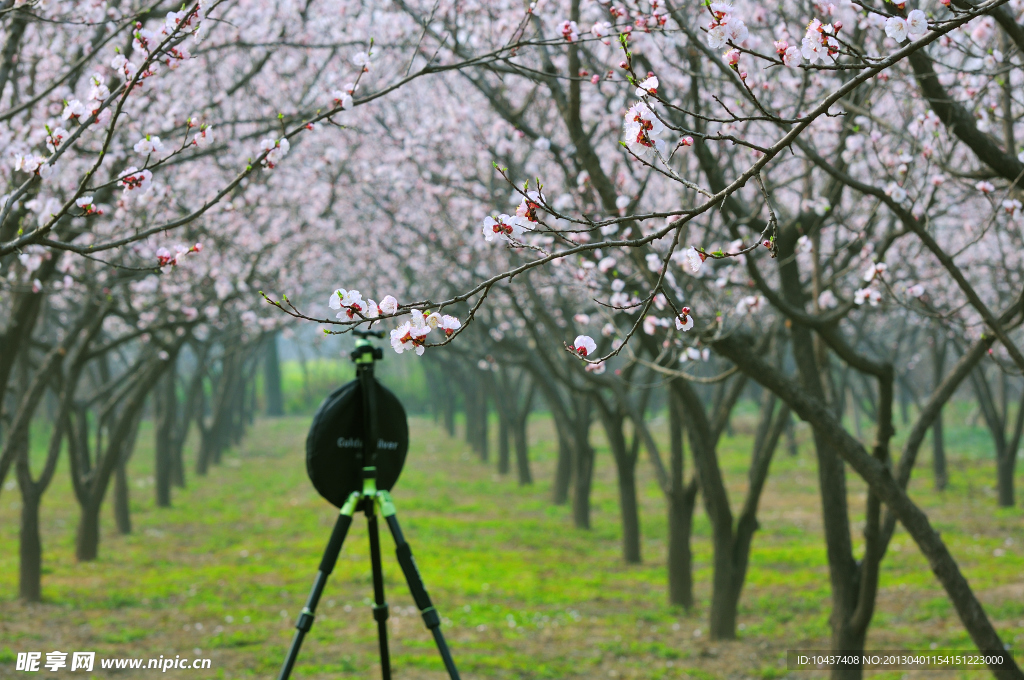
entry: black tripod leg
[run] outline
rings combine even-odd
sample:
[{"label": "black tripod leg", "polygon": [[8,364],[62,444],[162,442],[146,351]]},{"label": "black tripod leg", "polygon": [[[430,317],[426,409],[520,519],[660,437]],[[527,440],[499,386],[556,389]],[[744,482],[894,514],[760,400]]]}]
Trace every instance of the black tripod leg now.
[{"label": "black tripod leg", "polygon": [[349,528],[360,496],[359,492],[354,492],[342,507],[321,561],[317,575],[305,606],[300,614],[295,626],[297,630],[286,658],[277,680],[288,680],[306,633],[311,629],[315,611],[328,577],[333,570]]},{"label": "black tripod leg", "polygon": [[378,523],[373,499],[369,498],[364,501],[366,505],[365,511],[367,516],[370,547],[375,604],[373,608],[373,615],[377,623],[382,674],[383,680],[390,680],[391,674],[386,622],[389,615],[388,607],[385,598],[382,565],[379,540]]},{"label": "black tripod leg", "polygon": [[382,510],[396,544],[397,557],[417,606],[420,610],[427,628],[431,631],[438,649],[451,680],[461,680],[445,639],[440,629],[441,621],[439,614],[432,604],[414,560],[410,546],[405,540],[396,516],[394,506],[388,493],[383,491],[378,493]]}]

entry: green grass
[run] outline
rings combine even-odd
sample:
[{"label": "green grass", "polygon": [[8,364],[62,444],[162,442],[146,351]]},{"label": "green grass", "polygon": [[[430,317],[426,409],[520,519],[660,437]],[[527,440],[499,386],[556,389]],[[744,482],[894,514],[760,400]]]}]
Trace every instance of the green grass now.
[{"label": "green grass", "polygon": [[[780,448],[767,485],[740,610],[740,640],[726,643],[708,641],[706,619],[711,576],[710,527],[700,509],[695,516],[694,539],[697,608],[688,614],[666,605],[666,507],[645,459],[639,464],[644,564],[623,564],[614,471],[598,427],[594,429],[598,453],[591,532],[573,530],[569,509],[549,503],[555,444],[551,422],[541,414],[531,421],[531,452],[537,484],[524,489],[504,478],[426,418],[412,418],[412,450],[395,494],[400,517],[464,678],[784,678],[786,648],[828,648],[830,599],[814,461],[801,429],[802,453],[793,459]],[[76,511],[64,462],[42,504],[42,529],[45,548],[44,605],[31,607],[17,603],[18,493],[6,487],[0,495],[0,677],[13,677],[16,651],[97,651],[100,656],[211,656],[210,678],[264,678],[276,675],[336,514],[306,480],[303,453],[308,417],[258,421],[242,445],[204,479],[190,475],[188,489],[175,491],[174,508],[158,509],[153,505],[152,429],[144,422],[130,470],[133,534],[117,536],[108,499],[99,561],[76,565],[73,550]],[[1024,641],[1024,512],[994,508],[992,460],[950,439],[951,485],[945,495],[932,492],[925,450],[910,491],[942,533],[1005,639],[1019,648]],[[357,517],[304,648],[295,678],[378,677],[365,526]],[[899,530],[883,567],[877,611],[867,644],[873,649],[971,649],[970,641],[911,539]],[[384,537],[386,581],[392,612],[390,627],[396,679],[446,677],[395,563],[390,537]],[[742,412],[719,450],[735,508],[742,502],[753,427],[752,413]],[[850,474],[851,515],[855,526],[863,519],[864,486]],[[152,677],[153,671],[120,671],[119,677]],[[664,441],[664,420],[655,418],[652,425]],[[202,678],[204,672],[168,671]],[[930,671],[928,678],[959,677]]]}]

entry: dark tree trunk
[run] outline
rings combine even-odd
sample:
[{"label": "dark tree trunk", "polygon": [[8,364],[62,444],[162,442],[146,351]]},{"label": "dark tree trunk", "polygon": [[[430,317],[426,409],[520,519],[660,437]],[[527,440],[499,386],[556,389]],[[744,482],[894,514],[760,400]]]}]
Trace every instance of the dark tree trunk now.
[{"label": "dark tree trunk", "polygon": [[251,380],[243,376],[239,376],[236,382],[235,392],[232,402],[231,417],[229,421],[230,446],[238,446],[242,440],[248,420],[249,394],[250,394]]},{"label": "dark tree trunk", "polygon": [[476,374],[472,374],[469,378],[463,381],[463,386],[466,422],[465,437],[467,442],[479,456],[482,462],[488,462],[489,457],[488,442],[489,429],[487,421],[488,415],[488,406],[486,393],[482,378]]},{"label": "dark tree trunk", "polygon": [[498,423],[498,432],[497,436],[498,452],[497,470],[500,475],[505,475],[509,473],[511,468],[511,437],[512,421],[515,417],[516,397],[515,391],[510,383],[507,369],[503,369],[496,372],[483,372],[484,394],[488,396],[496,412]]},{"label": "dark tree trunk", "polygon": [[555,418],[555,423],[558,443],[557,458],[555,470],[555,476],[552,489],[552,502],[556,505],[563,505],[568,502],[573,470],[573,447],[566,430],[569,426]]},{"label": "dark tree trunk", "polygon": [[669,393],[670,448],[670,489],[667,495],[669,534],[668,559],[669,602],[690,611],[694,604],[691,541],[693,516],[698,486],[695,477],[687,486],[684,482],[685,466],[682,421],[678,409],[674,404],[676,397]]},{"label": "dark tree trunk", "polygon": [[910,420],[909,410],[910,402],[910,395],[906,389],[901,388],[899,391],[899,402],[902,424],[905,426],[909,424]]},{"label": "dark tree trunk", "polygon": [[669,520],[668,569],[669,583],[669,599],[671,604],[681,606],[688,610],[692,608],[694,604],[691,543],[693,518],[698,488],[695,478],[689,485],[680,488],[678,496],[674,494],[668,498]]},{"label": "dark tree trunk", "polygon": [[475,451],[479,452],[478,447],[479,405],[474,384],[472,380],[468,378],[461,381],[465,420],[465,424],[464,437],[467,444]]},{"label": "dark tree trunk", "polygon": [[236,349],[227,351],[222,360],[221,374],[215,388],[212,421],[208,428],[201,428],[200,452],[196,462],[196,474],[202,476],[206,475],[210,465],[219,464],[223,449],[229,445],[232,410],[236,391],[239,387],[237,377],[239,370],[239,353]]},{"label": "dark tree trunk", "polygon": [[124,535],[130,534],[132,530],[131,525],[130,512],[129,485],[126,468],[127,464],[127,457],[124,457],[118,465],[115,475],[114,501],[113,506],[116,525],[119,534]]},{"label": "dark tree trunk", "polygon": [[636,483],[635,458],[631,460],[621,460],[616,456],[616,462],[623,536],[623,556],[626,563],[637,564],[642,563],[641,546],[641,532]]},{"label": "dark tree trunk", "polygon": [[19,597],[26,602],[39,602],[41,598],[41,571],[42,549],[39,528],[39,509],[42,492],[32,480],[28,461],[30,444],[28,429],[20,429],[12,434],[11,446],[16,449],[17,465],[17,478],[22,500],[20,532],[19,537]]},{"label": "dark tree trunk", "polygon": [[716,447],[719,434],[724,428],[726,412],[731,410],[743,386],[743,381],[735,379],[733,383],[722,387],[715,410],[718,422],[712,423],[706,415],[704,404],[692,386],[684,380],[673,381],[671,385],[678,397],[678,404],[685,408],[685,416],[689,425],[687,429],[706,511],[712,526],[713,562],[711,607],[709,613],[710,635],[712,639],[734,639],[736,635],[736,607],[738,600],[738,591],[742,586],[742,576],[738,563],[736,535],[728,494],[717,459]]},{"label": "dark tree trunk", "polygon": [[130,491],[127,470],[127,464],[134,450],[139,427],[141,423],[142,410],[140,406],[121,442],[111,440],[110,445],[115,446],[119,454],[115,475],[114,515],[118,532],[123,535],[131,534],[130,505]]},{"label": "dark tree trunk", "polygon": [[97,557],[100,536],[99,521],[101,499],[97,500],[90,499],[88,503],[81,507],[81,513],[76,538],[76,559],[80,562],[94,561]]},{"label": "dark tree trunk", "polygon": [[[826,547],[830,568],[833,610],[830,619],[832,630],[831,649],[837,651],[862,652],[867,628],[849,626],[857,603],[859,570],[852,554],[844,468],[829,440],[828,434],[814,428],[813,433],[818,462],[819,486],[824,518]],[[851,668],[834,668],[829,675],[832,680],[861,680],[862,668]]]},{"label": "dark tree trunk", "polygon": [[46,462],[38,480],[33,480],[29,458],[29,430],[21,430],[12,434],[16,439],[11,443],[19,447],[17,467],[17,476],[22,498],[22,506],[19,542],[19,596],[26,602],[41,602],[42,547],[39,525],[39,511],[42,496],[52,481],[60,454],[62,442],[68,429],[68,413],[71,406],[71,397],[79,374],[73,369],[64,381],[65,387],[51,420],[52,426]]},{"label": "dark tree trunk", "polygon": [[446,393],[442,405],[443,411],[444,425],[449,437],[454,438],[456,433],[455,419],[456,411],[456,401],[453,392],[450,387],[449,379],[446,377],[443,383],[446,387],[445,391]]},{"label": "dark tree trunk", "polygon": [[946,456],[944,446],[943,420],[941,410],[932,426],[933,444],[933,470],[934,484],[937,491],[944,491],[948,483],[948,477]]},{"label": "dark tree trunk", "polygon": [[[0,410],[4,406],[9,385],[11,373],[22,348],[28,345],[42,306],[47,297],[44,293],[16,293],[8,296],[5,301],[6,327],[0,338],[0,347],[4,348],[0,355]],[[57,268],[58,258],[45,260],[37,275],[40,281],[46,282]],[[9,219],[4,226],[6,233],[0,233],[0,241],[6,241],[14,236],[14,230],[20,228],[18,219]],[[4,480],[7,469],[0,469],[0,485]]]},{"label": "dark tree trunk", "polygon": [[590,496],[593,468],[593,461],[594,453],[588,442],[576,446],[574,452],[574,471],[573,516],[575,527],[582,529],[590,529]]},{"label": "dark tree trunk", "polygon": [[[92,471],[87,471],[85,463],[89,459],[88,451],[72,441],[69,452],[72,482],[81,513],[76,539],[76,555],[79,561],[91,561],[97,559],[100,534],[99,514],[109,483],[132,453],[146,397],[167,366],[163,361],[138,365],[132,372],[133,385],[124,398],[120,411],[110,415],[108,426],[108,441],[101,456],[97,445],[97,461]],[[124,508],[127,509],[127,496],[124,495]],[[115,515],[119,513],[116,508],[119,501],[115,500]]]},{"label": "dark tree trunk", "polygon": [[174,452],[177,435],[174,430],[177,425],[177,399],[175,391],[175,377],[173,371],[168,371],[159,381],[154,393],[155,421],[154,425],[155,443],[155,463],[154,467],[156,502],[157,507],[171,507],[171,491],[175,469]]},{"label": "dark tree trunk", "polygon": [[[948,477],[946,455],[944,445],[944,437],[942,412],[940,409],[932,427],[933,443],[933,475],[935,488],[939,491],[944,491],[948,483]],[[933,382],[934,388],[938,388],[943,379],[945,368],[946,342],[937,331],[932,336]]]},{"label": "dark tree trunk", "polygon": [[498,470],[499,474],[504,475],[509,473],[511,465],[510,436],[510,416],[500,404],[498,407],[498,421],[499,425],[498,440],[499,451],[498,452]]},{"label": "dark tree trunk", "polygon": [[795,428],[792,415],[791,414],[786,424],[785,431],[788,452],[791,457],[795,457],[799,454],[799,449],[795,434]]},{"label": "dark tree trunk", "polygon": [[281,372],[278,345],[278,334],[274,333],[270,337],[267,344],[264,366],[264,392],[266,403],[266,414],[270,417],[279,417],[284,415],[284,405]]},{"label": "dark tree trunk", "polygon": [[206,476],[212,459],[212,453],[214,446],[214,440],[215,436],[212,430],[205,429],[201,429],[200,434],[200,443],[199,452],[196,458],[195,473],[198,476]]},{"label": "dark tree trunk", "polygon": [[[258,407],[257,382],[255,374],[250,377],[249,382],[248,400],[246,405],[245,414],[245,426],[250,427],[255,423],[255,419]],[[245,429],[243,427],[243,436]]]},{"label": "dark tree trunk", "polygon": [[209,345],[202,345],[196,352],[195,370],[190,378],[180,421],[176,419],[176,423],[173,429],[173,446],[171,452],[172,483],[181,489],[186,487],[184,449],[191,423],[195,421],[202,438],[203,422],[206,402],[204,387],[206,358],[210,349]]},{"label": "dark tree trunk", "polygon": [[480,400],[479,410],[478,448],[480,455],[481,461],[485,463],[489,463],[489,411],[490,405],[486,390],[482,389],[482,384],[477,392]]},{"label": "dark tree trunk", "polygon": [[517,465],[518,479],[520,485],[530,485],[533,481],[530,465],[529,456],[528,429],[527,430],[529,410],[521,415],[513,425],[512,431]]},{"label": "dark tree trunk", "polygon": [[589,441],[591,403],[589,397],[579,397],[575,403],[575,421],[573,425],[573,517],[576,528],[590,529],[590,497],[594,467],[594,451]]},{"label": "dark tree trunk", "polygon": [[1012,432],[1008,443],[997,462],[998,488],[999,506],[1004,507],[1013,507],[1015,503],[1014,480],[1016,461],[1024,429],[1024,391],[1022,391]]},{"label": "dark tree trunk", "polygon": [[996,476],[997,502],[1000,507],[1012,507],[1014,503],[1014,473],[1017,453],[1024,427],[1024,391],[1022,393],[1012,431],[1007,433],[1006,428],[1009,423],[1009,396],[1004,374],[996,374],[1001,381],[1001,408],[997,403],[987,381],[983,368],[977,368],[971,376],[978,399],[979,408],[991,433],[996,456]]},{"label": "dark tree trunk", "polygon": [[185,423],[186,431],[176,435],[174,446],[171,451],[171,477],[173,485],[182,489],[186,487],[184,452],[184,446],[187,436],[187,420]]},{"label": "dark tree trunk", "polygon": [[997,461],[997,481],[998,503],[1000,507],[1013,507],[1015,503],[1014,483],[1014,479],[1016,460],[1016,450],[1012,451],[1007,448]]},{"label": "dark tree trunk", "polygon": [[610,406],[600,394],[592,398],[600,416],[616,468],[622,530],[622,548],[624,561],[630,565],[642,562],[641,549],[641,533],[636,485],[636,464],[638,447],[634,446],[633,451],[629,450],[624,431],[625,417],[622,411],[622,404],[616,401]]},{"label": "dark tree trunk", "polygon": [[42,547],[39,530],[39,510],[41,495],[32,490],[22,489],[21,524],[19,538],[19,597],[25,602],[41,602],[41,594]]}]

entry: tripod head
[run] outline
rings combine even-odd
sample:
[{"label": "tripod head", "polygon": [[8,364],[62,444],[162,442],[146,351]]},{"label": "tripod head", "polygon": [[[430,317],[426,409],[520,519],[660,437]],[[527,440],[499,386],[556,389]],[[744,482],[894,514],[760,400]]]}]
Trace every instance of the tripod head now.
[{"label": "tripod head", "polygon": [[384,331],[361,330],[355,329],[357,339],[350,357],[356,366],[356,379],[332,393],[321,405],[314,417],[307,440],[307,470],[314,487],[329,501],[340,508],[353,491],[366,491],[368,479],[376,490],[390,490],[400,475],[408,448],[408,426],[405,411],[397,397],[376,380],[373,369],[375,362],[383,359],[383,350],[373,345],[372,340],[385,337]]},{"label": "tripod head", "polygon": [[350,358],[360,369],[364,365],[372,365],[375,361],[379,361],[383,359],[383,350],[373,345],[369,338],[376,338],[381,339],[385,337],[385,331],[361,330],[357,329],[352,332],[357,338],[354,349],[350,354]]}]

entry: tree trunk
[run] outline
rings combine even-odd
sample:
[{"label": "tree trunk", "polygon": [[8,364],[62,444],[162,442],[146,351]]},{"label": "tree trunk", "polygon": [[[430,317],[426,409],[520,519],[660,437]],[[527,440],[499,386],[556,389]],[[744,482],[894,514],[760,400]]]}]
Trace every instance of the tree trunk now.
[{"label": "tree trunk", "polygon": [[690,610],[694,604],[691,543],[693,515],[698,487],[694,478],[689,485],[684,485],[684,449],[681,417],[673,404],[675,397],[669,393],[670,445],[670,492],[667,496],[669,517],[668,574],[670,604]]},{"label": "tree trunk", "polygon": [[118,463],[115,475],[114,501],[113,505],[116,524],[118,533],[122,535],[126,535],[131,533],[131,524],[129,502],[129,485],[126,468],[127,464],[126,456]]},{"label": "tree trunk", "polygon": [[264,366],[264,392],[266,403],[266,414],[270,417],[279,417],[284,415],[284,405],[278,343],[278,334],[274,333],[270,337],[267,344]]},{"label": "tree trunk", "polygon": [[573,462],[573,448],[566,432],[567,424],[560,424],[557,418],[555,422],[557,432],[558,446],[555,474],[552,490],[552,502],[556,505],[563,505],[567,503],[569,498],[569,492],[572,480]]},{"label": "tree trunk", "polygon": [[171,477],[173,485],[182,489],[186,487],[184,453],[184,446],[187,436],[187,429],[188,421],[186,420],[183,427],[186,431],[176,434],[174,446],[171,451]]},{"label": "tree trunk", "polygon": [[1015,503],[1014,484],[1014,479],[1016,459],[1016,451],[1011,451],[1008,446],[1002,453],[997,460],[997,481],[998,501],[999,507],[1013,507]]},{"label": "tree trunk", "polygon": [[155,414],[154,432],[155,438],[155,462],[154,467],[156,502],[157,507],[171,507],[171,489],[175,470],[174,451],[176,436],[174,429],[177,424],[177,400],[175,392],[175,379],[174,372],[169,370],[160,380],[155,390],[153,399]]},{"label": "tree trunk", "polygon": [[230,426],[234,393],[237,387],[238,355],[237,351],[228,351],[223,358],[221,374],[215,389],[212,421],[208,428],[202,430],[200,452],[196,464],[196,474],[202,476],[206,475],[211,464],[219,464],[222,452],[230,440]]},{"label": "tree trunk", "polygon": [[22,487],[21,524],[19,538],[19,597],[26,602],[41,602],[41,580],[42,548],[39,530],[39,510],[41,495],[34,489]]},{"label": "tree trunk", "polygon": [[944,446],[944,438],[942,414],[940,410],[932,427],[933,443],[933,468],[934,486],[937,491],[944,491],[948,483],[947,463]]},{"label": "tree trunk", "polygon": [[444,425],[449,437],[454,438],[456,433],[455,421],[456,407],[456,401],[453,393],[450,387],[449,379],[446,377],[443,383],[446,386],[445,391],[445,395],[442,406],[443,410]]},{"label": "tree trunk", "polygon": [[577,443],[574,453],[574,469],[573,517],[576,528],[583,529],[590,529],[590,496],[593,468],[594,453],[589,443]]},{"label": "tree trunk", "polygon": [[485,464],[489,462],[489,402],[486,391],[481,383],[478,388],[477,393],[480,400],[479,407],[479,415],[478,444],[481,461]]},{"label": "tree trunk", "polygon": [[637,564],[642,563],[641,548],[641,532],[636,484],[635,458],[631,460],[622,460],[616,455],[616,462],[623,535],[623,556],[626,563]]},{"label": "tree trunk", "polygon": [[[942,412],[941,408],[935,418],[932,429],[933,439],[933,469],[934,485],[937,491],[944,491],[948,483],[947,463],[945,454]],[[937,389],[943,380],[946,350],[946,342],[937,331],[932,334],[933,386]]]},{"label": "tree trunk", "polygon": [[787,448],[788,452],[791,457],[796,457],[799,452],[798,444],[796,440],[794,422],[791,414],[785,426],[785,432],[787,443]]},{"label": "tree trunk", "polygon": [[681,494],[668,497],[669,523],[668,566],[669,598],[670,604],[680,606],[687,610],[691,610],[694,604],[691,543],[693,518],[698,487],[696,480],[692,480],[690,484],[681,490]]},{"label": "tree trunk", "polygon": [[97,559],[100,534],[99,520],[101,500],[89,499],[89,501],[81,506],[81,513],[76,536],[76,559],[80,562],[93,561]]},{"label": "tree trunk", "polygon": [[466,442],[475,451],[479,452],[478,446],[479,404],[474,383],[471,379],[463,379],[461,383],[463,394],[463,402],[465,418],[465,426],[464,437]]},{"label": "tree trunk", "polygon": [[[709,615],[709,633],[712,640],[731,640],[736,639],[736,623],[739,593],[742,584],[734,577],[732,564],[730,558],[727,565],[724,558],[721,564],[715,559],[712,589],[712,600]],[[732,541],[724,541],[721,549],[716,546],[716,556],[719,549],[728,550],[732,545]],[[726,553],[726,558],[732,557]]]},{"label": "tree trunk", "polygon": [[130,505],[130,487],[127,472],[127,464],[133,452],[138,431],[141,421],[142,410],[141,407],[120,442],[112,440],[109,445],[115,447],[120,457],[116,465],[113,511],[118,532],[122,535],[131,534]]},{"label": "tree trunk", "polygon": [[[19,597],[26,602],[39,602],[41,598],[41,568],[42,550],[39,529],[39,509],[42,491],[33,481],[29,464],[30,446],[30,431],[26,428],[19,428],[11,433],[10,445],[17,458],[16,476],[22,500],[20,532],[19,537]],[[24,374],[22,383],[28,383]]]},{"label": "tree trunk", "polygon": [[498,443],[499,447],[498,456],[498,471],[500,475],[507,475],[510,471],[511,464],[509,415],[505,414],[505,409],[499,408],[498,420],[499,422]]},{"label": "tree trunk", "polygon": [[515,450],[519,485],[529,485],[533,482],[529,458],[528,431],[527,429],[529,412],[527,410],[513,425],[512,431]]},{"label": "tree trunk", "polygon": [[622,530],[622,541],[623,559],[628,564],[636,564],[641,562],[640,525],[636,486],[636,473],[637,447],[631,452],[628,448],[624,431],[625,418],[622,412],[622,402],[613,402],[613,407],[609,405],[602,396],[598,395],[593,398],[603,425],[616,468]]},{"label": "tree trunk", "polygon": [[716,446],[717,434],[706,415],[702,401],[691,385],[682,379],[671,383],[679,398],[680,405],[685,407],[688,424],[687,430],[706,512],[712,526],[713,560],[713,573],[710,618],[710,635],[712,639],[734,639],[736,635],[736,615],[733,594],[737,581],[734,556],[735,536],[732,513],[727,491],[717,460]]},{"label": "tree trunk", "polygon": [[589,441],[590,417],[590,404],[589,397],[583,397],[583,403],[576,403],[575,423],[573,425],[574,434],[573,451],[573,476],[574,480],[573,507],[573,517],[576,528],[583,529],[590,529],[590,497],[594,465],[594,451]]},{"label": "tree trunk", "polygon": [[199,452],[196,458],[195,473],[198,476],[206,476],[208,472],[209,467],[212,456],[212,452],[214,445],[214,434],[212,429],[200,429],[200,443]]}]

